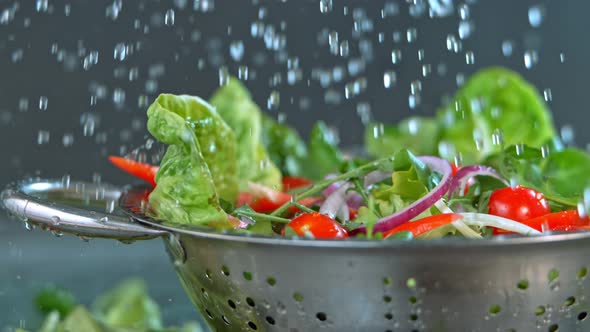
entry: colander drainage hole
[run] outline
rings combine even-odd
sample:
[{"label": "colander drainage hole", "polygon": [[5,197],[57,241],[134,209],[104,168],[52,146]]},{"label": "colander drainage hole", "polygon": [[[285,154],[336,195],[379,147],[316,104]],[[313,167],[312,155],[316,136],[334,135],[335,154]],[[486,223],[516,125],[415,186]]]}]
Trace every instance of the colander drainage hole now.
[{"label": "colander drainage hole", "polygon": [[253,330],[257,330],[257,325],[254,323],[250,321],[246,324]]},{"label": "colander drainage hole", "polygon": [[538,306],[535,310],[535,314],[536,316],[540,316],[544,314],[546,310],[544,306]]},{"label": "colander drainage hole", "polygon": [[577,318],[580,321],[582,321],[586,319],[588,314],[586,313],[588,312],[580,312]]},{"label": "colander drainage hole", "polygon": [[588,272],[588,268],[584,267],[583,267],[578,271],[577,275],[579,279],[583,279],[587,276]]},{"label": "colander drainage hole", "polygon": [[390,320],[394,319],[393,318],[393,314],[389,313],[387,313],[384,315],[385,319]]},{"label": "colander drainage hole", "polygon": [[205,299],[208,299],[209,297],[207,291],[203,288],[201,288],[202,293]]},{"label": "colander drainage hole", "polygon": [[495,304],[491,306],[490,306],[489,310],[488,310],[491,315],[496,315],[500,313],[501,311],[502,310],[500,305]]},{"label": "colander drainage hole", "polygon": [[411,322],[412,321],[417,321],[418,319],[418,315],[416,314],[411,314],[409,318]]},{"label": "colander drainage hole", "polygon": [[392,278],[390,277],[384,277],[383,280],[383,284],[386,285],[391,285],[392,283]]},{"label": "colander drainage hole", "polygon": [[222,316],[221,315],[222,319],[226,325],[231,325],[231,324],[227,318],[223,315]]},{"label": "colander drainage hole", "polygon": [[230,274],[229,268],[227,266],[223,265],[221,269],[222,274],[226,275],[224,276],[229,276]]},{"label": "colander drainage hole", "polygon": [[417,298],[415,296],[411,296],[409,299],[409,302],[412,304],[416,304],[417,302]]},{"label": "colander drainage hole", "polygon": [[210,311],[207,309],[205,309],[205,311],[207,315],[210,319],[213,319],[214,318]]},{"label": "colander drainage hole", "polygon": [[317,319],[321,321],[326,321],[327,317],[327,315],[326,314],[322,312],[318,312],[316,315]]},{"label": "colander drainage hole", "polygon": [[228,301],[228,305],[233,309],[236,309],[236,305],[230,298]]},{"label": "colander drainage hole", "polygon": [[297,302],[302,302],[304,298],[303,295],[297,292],[296,291],[293,295],[293,299]]},{"label": "colander drainage hole", "polygon": [[206,269],[205,274],[206,278],[210,280],[212,279],[212,275],[210,270],[208,269]]},{"label": "colander drainage hole", "polygon": [[523,280],[525,279],[521,280],[517,283],[517,288],[521,290],[525,290],[528,289],[529,285],[529,284],[528,280]]},{"label": "colander drainage hole", "polygon": [[266,281],[267,281],[268,285],[273,286],[276,284],[276,279],[272,277],[268,277]]},{"label": "colander drainage hole", "polygon": [[548,281],[551,282],[552,282],[558,279],[560,273],[558,272],[560,271],[554,268],[555,269],[551,269],[548,274]]},{"label": "colander drainage hole", "polygon": [[566,307],[569,307],[575,304],[576,302],[576,298],[573,296],[571,296],[567,298],[564,304],[565,304]]},{"label": "colander drainage hole", "polygon": [[391,296],[390,296],[387,295],[383,297],[383,301],[387,303],[390,303],[392,300]]},{"label": "colander drainage hole", "polygon": [[273,325],[275,325],[275,321],[274,318],[273,318],[269,316],[268,317],[267,315],[266,320],[268,323],[268,324]]},{"label": "colander drainage hole", "polygon": [[251,281],[252,279],[252,274],[250,272],[244,271],[243,274],[244,279],[248,281]]},{"label": "colander drainage hole", "polygon": [[247,304],[252,307],[255,307],[255,302],[252,298],[248,297],[246,299]]},{"label": "colander drainage hole", "polygon": [[559,328],[558,324],[554,324],[550,326],[549,327],[548,331],[551,332],[556,332],[560,329]]}]

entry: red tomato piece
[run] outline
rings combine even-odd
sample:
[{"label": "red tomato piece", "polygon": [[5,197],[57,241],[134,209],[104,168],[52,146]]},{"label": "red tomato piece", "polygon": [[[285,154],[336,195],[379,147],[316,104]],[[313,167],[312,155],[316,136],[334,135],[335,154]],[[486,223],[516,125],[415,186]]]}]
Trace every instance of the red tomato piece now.
[{"label": "red tomato piece", "polygon": [[303,236],[309,233],[318,239],[339,239],[348,238],[348,231],[336,221],[327,216],[314,211],[313,213],[304,213],[298,216],[289,222],[286,227],[291,227],[299,236]]},{"label": "red tomato piece", "polygon": [[509,187],[495,190],[491,195],[488,205],[489,209],[488,213],[494,215],[522,222],[529,219],[545,215],[551,213],[549,205],[543,194],[532,189],[520,186],[514,187]]}]

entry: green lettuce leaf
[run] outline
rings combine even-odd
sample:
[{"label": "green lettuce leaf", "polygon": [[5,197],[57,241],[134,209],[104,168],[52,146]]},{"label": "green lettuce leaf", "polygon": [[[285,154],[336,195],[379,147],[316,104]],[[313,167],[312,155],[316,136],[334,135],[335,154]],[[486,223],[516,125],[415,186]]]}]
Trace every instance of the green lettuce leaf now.
[{"label": "green lettuce leaf", "polygon": [[77,306],[61,323],[57,330],[57,331],[62,332],[76,331],[95,332],[106,332],[101,326],[91,315],[85,307],[81,306]]},{"label": "green lettuce leaf", "polygon": [[343,164],[344,158],[338,146],[338,142],[336,137],[322,121],[318,121],[312,129],[308,145],[308,152],[303,170],[303,175],[312,180],[321,180],[328,174],[338,172]]},{"label": "green lettuce leaf", "polygon": [[[466,164],[479,162],[489,155],[502,150],[502,145],[525,144],[535,147],[539,147],[556,135],[551,115],[538,91],[518,74],[508,69],[497,67],[492,67],[480,71],[472,76],[467,82],[456,94],[449,104],[438,113],[438,120],[442,126],[439,141],[450,144],[453,148],[439,151],[442,157],[452,159],[455,153],[460,153]],[[503,137],[501,144],[494,144],[493,137],[495,129],[500,129]]]},{"label": "green lettuce leaf", "polygon": [[542,150],[522,145],[508,147],[504,151],[489,158],[486,163],[494,167],[506,178],[515,181],[519,184],[542,192],[546,198],[567,208],[575,208],[579,202],[583,199],[584,191],[590,187],[590,155],[581,149],[569,148],[559,151],[551,152],[543,158]]},{"label": "green lettuce leaf", "polygon": [[283,175],[298,176],[302,175],[305,162],[305,158],[307,154],[307,148],[300,136],[294,129],[284,124],[281,124],[275,121],[267,115],[263,113],[262,118],[262,142],[266,148],[273,163],[279,167]]},{"label": "green lettuce leaf", "polygon": [[236,140],[234,133],[209,104],[197,97],[161,94],[148,109],[148,130],[157,140],[170,145],[162,161],[155,179],[157,184],[149,198],[150,204],[159,218],[177,223],[190,224],[202,224],[227,223],[227,217],[220,206],[219,198],[232,202],[236,199],[238,190]]},{"label": "green lettuce leaf", "polygon": [[405,148],[409,149],[414,153],[420,155],[431,155],[436,154],[439,131],[439,125],[435,118],[419,117],[412,117],[402,121],[396,125],[385,125],[376,123],[370,124],[366,127],[365,134],[365,143],[367,151],[370,155],[381,158],[389,156],[394,154]]},{"label": "green lettuce leaf", "polygon": [[148,295],[145,283],[139,279],[130,279],[122,282],[96,300],[93,306],[93,315],[102,323],[111,327],[148,329],[162,329],[162,321],[160,311],[156,303]]},{"label": "green lettuce leaf", "polygon": [[247,190],[248,181],[259,183],[280,190],[281,186],[281,172],[270,159],[262,140],[262,113],[258,107],[252,100],[248,91],[237,79],[231,78],[228,84],[221,87],[216,91],[210,101],[218,113],[234,132],[237,140],[238,176],[237,175],[240,190]]}]

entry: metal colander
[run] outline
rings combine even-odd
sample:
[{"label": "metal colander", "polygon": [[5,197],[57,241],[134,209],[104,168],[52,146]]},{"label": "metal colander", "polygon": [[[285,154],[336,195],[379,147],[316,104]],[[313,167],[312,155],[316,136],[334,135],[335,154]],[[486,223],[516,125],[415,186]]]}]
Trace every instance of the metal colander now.
[{"label": "metal colander", "polygon": [[[124,190],[109,185],[75,182],[28,180],[9,186],[2,192],[2,204],[16,218],[54,230],[89,237],[106,237],[126,241],[162,237],[180,280],[190,298],[214,331],[551,331],[590,331],[588,289],[590,233],[560,234],[542,237],[505,237],[501,239],[471,240],[453,238],[411,242],[358,240],[338,241],[275,238],[216,233],[179,227],[150,219],[141,213],[141,198],[145,197],[146,189],[136,188]],[[127,216],[103,212],[117,201]],[[71,206],[82,202],[85,208]]]}]

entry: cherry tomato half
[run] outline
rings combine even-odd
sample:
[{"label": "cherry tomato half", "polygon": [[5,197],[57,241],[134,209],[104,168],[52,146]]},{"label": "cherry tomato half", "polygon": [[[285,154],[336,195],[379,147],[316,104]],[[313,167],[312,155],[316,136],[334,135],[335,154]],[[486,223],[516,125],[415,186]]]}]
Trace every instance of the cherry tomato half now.
[{"label": "cherry tomato half", "polygon": [[491,194],[488,206],[490,214],[518,221],[525,221],[529,219],[545,215],[551,213],[549,205],[543,194],[532,189],[520,186],[497,189]]},{"label": "cherry tomato half", "polygon": [[348,238],[348,231],[336,221],[325,215],[315,212],[313,213],[305,213],[298,216],[289,222],[286,227],[291,227],[297,235],[302,236],[309,232],[311,234],[316,238],[321,239],[337,239]]}]

